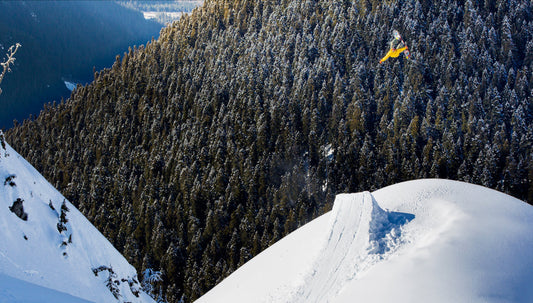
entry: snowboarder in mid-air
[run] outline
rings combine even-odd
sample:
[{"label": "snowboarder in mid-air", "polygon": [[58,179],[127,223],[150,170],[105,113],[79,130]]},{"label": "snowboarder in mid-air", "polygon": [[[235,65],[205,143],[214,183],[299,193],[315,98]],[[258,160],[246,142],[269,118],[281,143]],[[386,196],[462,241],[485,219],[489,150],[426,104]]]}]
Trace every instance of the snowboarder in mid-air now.
[{"label": "snowboarder in mid-air", "polygon": [[390,49],[386,55],[379,62],[380,64],[387,60],[390,57],[396,58],[397,57],[402,53],[404,53],[407,59],[410,59],[410,55],[409,50],[407,46],[401,37],[398,31],[394,29],[393,34],[394,38],[390,43]]}]

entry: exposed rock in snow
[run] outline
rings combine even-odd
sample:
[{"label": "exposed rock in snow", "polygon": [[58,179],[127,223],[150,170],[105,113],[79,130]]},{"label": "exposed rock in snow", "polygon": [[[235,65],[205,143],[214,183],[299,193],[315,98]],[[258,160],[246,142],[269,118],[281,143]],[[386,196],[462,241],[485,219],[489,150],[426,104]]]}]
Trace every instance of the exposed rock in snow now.
[{"label": "exposed rock in snow", "polygon": [[[6,143],[2,140],[0,147],[0,181],[0,216],[0,282],[0,302],[76,302],[80,301],[105,302],[155,302],[141,291],[136,271],[99,231],[31,166]],[[103,266],[108,270],[104,273],[95,273],[94,270]],[[0,131],[0,139],[4,138]],[[18,291],[12,291],[15,286]]]}]

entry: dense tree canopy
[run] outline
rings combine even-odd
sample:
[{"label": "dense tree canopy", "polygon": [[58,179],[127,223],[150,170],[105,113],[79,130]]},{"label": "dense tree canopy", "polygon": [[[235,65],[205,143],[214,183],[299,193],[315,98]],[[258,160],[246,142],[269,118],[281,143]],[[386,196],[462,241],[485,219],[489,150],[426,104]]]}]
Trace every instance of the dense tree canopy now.
[{"label": "dense tree canopy", "polygon": [[[47,106],[35,121],[27,121],[7,132],[7,140],[35,166],[99,228],[139,271],[162,268],[163,278],[156,287],[169,302],[192,301],[253,256],[289,232],[330,208],[335,193],[371,190],[409,179],[434,177],[460,180],[492,187],[533,203],[533,78],[533,15],[531,1],[384,1],[206,0],[203,7],[161,31],[160,38],[118,57],[112,68],[96,74],[94,82],[78,89],[67,102]],[[415,62],[395,57],[380,65],[393,29],[399,29],[410,48]]]},{"label": "dense tree canopy", "polygon": [[0,60],[4,59],[3,55],[9,46],[18,43],[22,44],[11,76],[6,79],[2,86],[4,93],[0,95],[0,128],[5,129],[13,126],[13,119],[20,121],[31,114],[36,115],[45,103],[55,99],[67,98],[71,95],[64,82],[79,83],[89,83],[92,79],[93,68],[99,69],[111,66],[114,60],[114,54],[124,52],[130,44],[144,44],[153,37],[157,37],[161,28],[160,24],[144,19],[142,14],[123,7],[112,1],[103,1],[71,0],[69,1],[0,1]]}]

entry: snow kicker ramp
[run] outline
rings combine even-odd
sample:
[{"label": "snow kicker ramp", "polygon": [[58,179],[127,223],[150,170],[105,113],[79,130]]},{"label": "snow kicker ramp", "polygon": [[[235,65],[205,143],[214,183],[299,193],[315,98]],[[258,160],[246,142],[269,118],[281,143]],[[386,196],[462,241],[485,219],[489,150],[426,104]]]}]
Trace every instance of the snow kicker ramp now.
[{"label": "snow kicker ramp", "polygon": [[334,298],[347,282],[353,280],[358,276],[364,274],[365,270],[390,256],[403,243],[402,232],[402,226],[414,218],[412,214],[384,211],[377,203],[369,191],[357,194],[338,196],[330,215],[329,233],[319,256],[313,265],[313,269],[291,301],[296,302],[328,302],[329,298]]},{"label": "snow kicker ramp", "polygon": [[336,199],[332,211],[322,216],[292,233],[247,263],[196,302],[328,302],[338,294],[348,282],[362,275],[365,270],[386,259],[403,244],[402,227],[414,218],[412,214],[386,211],[379,207],[371,193],[364,193],[339,195]]},{"label": "snow kicker ramp", "polygon": [[533,289],[530,284],[533,279],[533,207],[507,195],[483,187],[456,181],[431,179],[406,182],[387,187],[374,192],[338,195],[331,211],[296,230],[248,262],[198,300],[198,302],[333,302],[337,303],[360,302],[393,302],[397,303],[430,302],[498,303],[502,302],[533,303]]}]

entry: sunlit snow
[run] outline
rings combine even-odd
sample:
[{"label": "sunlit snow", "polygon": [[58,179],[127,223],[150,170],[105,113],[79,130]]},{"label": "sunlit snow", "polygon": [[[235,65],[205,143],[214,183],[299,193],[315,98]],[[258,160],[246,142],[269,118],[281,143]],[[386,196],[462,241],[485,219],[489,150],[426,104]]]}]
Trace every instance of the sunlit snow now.
[{"label": "sunlit snow", "polygon": [[72,91],[76,88],[77,84],[72,82],[66,81],[64,81],[64,83],[67,89],[71,91]]},{"label": "sunlit snow", "polygon": [[483,187],[454,181],[432,179],[405,182],[373,192],[338,195],[331,211],[292,233],[247,263],[196,302],[396,302],[533,302],[533,289],[529,286],[533,278],[533,207],[509,196]]},{"label": "sunlit snow", "polygon": [[168,12],[148,11],[144,11],[143,14],[144,18],[148,20],[155,19],[162,17],[168,17],[172,19],[178,19],[182,17],[184,13],[185,14],[188,14],[185,12]]}]

